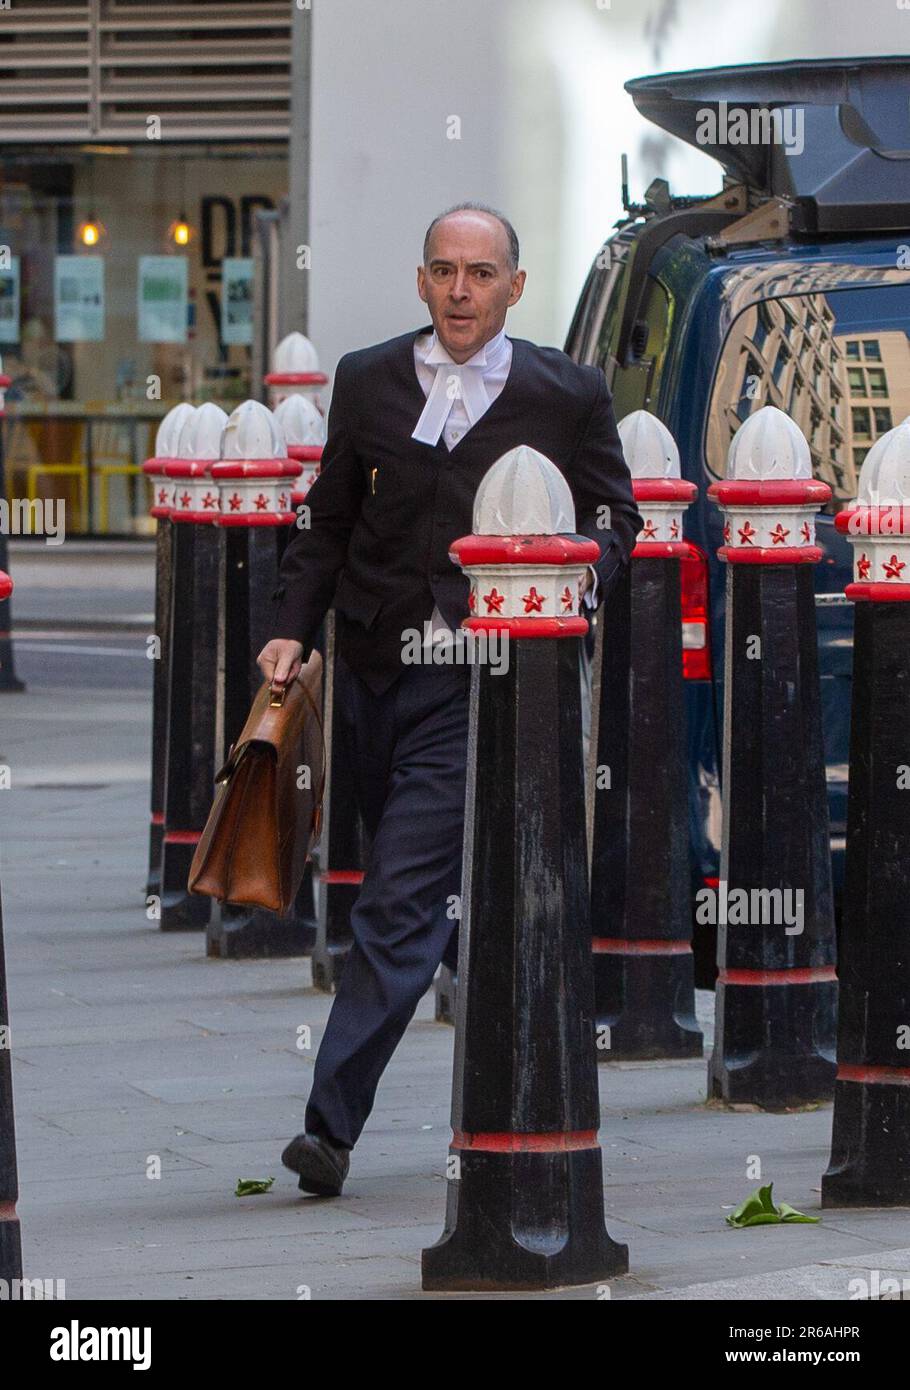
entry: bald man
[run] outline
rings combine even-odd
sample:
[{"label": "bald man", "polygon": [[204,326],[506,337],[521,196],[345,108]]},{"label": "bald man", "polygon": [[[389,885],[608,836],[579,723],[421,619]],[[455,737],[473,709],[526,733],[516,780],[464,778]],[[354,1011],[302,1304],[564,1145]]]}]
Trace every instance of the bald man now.
[{"label": "bald man", "polygon": [[[468,579],[449,559],[450,542],[471,532],[474,496],[482,476],[501,455],[522,443],[537,449],[561,468],[574,497],[577,532],[597,541],[601,556],[579,587],[588,606],[603,601],[627,562],[642,521],[636,509],[605,378],[597,368],[577,365],[561,351],[505,336],[506,311],[520,299],[525,284],[516,232],[502,213],[468,202],[437,216],[427,230],[416,286],[432,323],[344,357],[338,362],[320,474],[309,493],[310,528],[296,531],[283,556],[272,636],[258,658],[263,674],[278,684],[293,680],[309,656],[328,608],[336,610],[336,708],[355,753],[359,803],[371,843],[363,883],[351,916],[353,940],[316,1059],[304,1129],[281,1154],[304,1192],[338,1196],[349,1170],[350,1153],[372,1108],[379,1079],[442,959],[453,963],[455,922],[449,908],[460,896],[471,665],[433,662],[433,643],[451,637],[468,611]],[[424,661],[402,661],[413,631],[424,633]]]}]

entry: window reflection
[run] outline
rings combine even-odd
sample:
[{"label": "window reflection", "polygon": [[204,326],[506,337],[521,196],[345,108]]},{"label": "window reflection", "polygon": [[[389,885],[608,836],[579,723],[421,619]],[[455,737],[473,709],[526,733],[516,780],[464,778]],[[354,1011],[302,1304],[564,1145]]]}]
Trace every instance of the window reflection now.
[{"label": "window reflection", "polygon": [[766,300],[741,312],[732,325],[723,348],[715,379],[706,440],[706,462],[713,475],[723,477],[732,435],[749,415],[767,404],[776,406],[795,419],[809,442],[815,476],[831,485],[834,497],[827,510],[836,511],[856,495],[858,472],[872,442],[910,414],[910,286],[890,286]]}]

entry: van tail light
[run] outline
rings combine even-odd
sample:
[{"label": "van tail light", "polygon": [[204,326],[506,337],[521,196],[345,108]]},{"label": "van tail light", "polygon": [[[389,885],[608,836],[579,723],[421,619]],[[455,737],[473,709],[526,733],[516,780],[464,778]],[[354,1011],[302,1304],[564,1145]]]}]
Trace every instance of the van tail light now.
[{"label": "van tail light", "polygon": [[681,560],[681,596],[683,677],[689,680],[710,679],[712,675],[708,634],[708,563],[706,553],[691,541],[686,541],[687,553]]}]

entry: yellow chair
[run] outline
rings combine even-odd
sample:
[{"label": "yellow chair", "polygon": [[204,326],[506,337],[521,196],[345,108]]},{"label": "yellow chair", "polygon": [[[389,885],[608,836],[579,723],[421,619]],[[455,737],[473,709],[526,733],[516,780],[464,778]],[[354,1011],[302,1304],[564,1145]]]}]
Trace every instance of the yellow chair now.
[{"label": "yellow chair", "polygon": [[[128,424],[119,419],[93,421],[91,439],[91,461],[93,478],[98,483],[98,509],[96,526],[99,533],[104,534],[109,530],[111,480],[116,477],[133,477],[141,474],[141,467],[129,461],[131,454],[131,438]],[[96,402],[87,402],[85,406],[89,409],[96,406]]]}]

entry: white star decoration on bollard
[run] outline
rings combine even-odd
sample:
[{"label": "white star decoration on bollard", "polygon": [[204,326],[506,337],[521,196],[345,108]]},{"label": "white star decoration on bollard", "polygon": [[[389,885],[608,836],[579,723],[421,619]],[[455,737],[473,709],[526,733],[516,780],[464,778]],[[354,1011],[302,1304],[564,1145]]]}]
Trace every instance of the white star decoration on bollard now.
[{"label": "white star decoration on bollard", "polygon": [[143,463],[143,472],[152,484],[152,502],[150,513],[153,517],[160,518],[168,517],[175,503],[176,484],[165,472],[165,464],[177,458],[177,443],[181,432],[187,421],[195,415],[196,408],[188,402],[181,402],[170,410],[163,418],[157,430],[154,456]]},{"label": "white star decoration on bollard", "polygon": [[697,493],[696,485],[681,478],[679,451],[671,433],[657,416],[640,409],[625,416],[618,426],[624,456],[633,480],[633,493],[644,523],[633,553],[637,557],[671,558],[688,552],[683,540],[683,514]]},{"label": "white star decoration on bollard", "polygon": [[525,444],[508,451],[488,471],[478,486],[473,513],[473,534],[454,542],[449,556],[464,569],[470,580],[468,628],[501,628],[518,635],[543,634],[542,622],[552,624],[556,632],[581,633],[587,630],[586,620],[577,616],[579,582],[589,563],[598,558],[597,544],[575,536],[575,509],[569,486],[558,468],[546,456]]},{"label": "white star decoration on bollard", "polygon": [[211,478],[211,466],[220,456],[222,432],[228,418],[225,411],[213,403],[207,402],[185,417],[176,444],[176,460],[167,473],[176,483],[172,515],[177,520],[205,521],[214,519],[219,509],[218,487]]},{"label": "white star decoration on bollard", "polygon": [[269,525],[288,524],[295,518],[291,508],[291,487],[301,471],[301,464],[288,458],[284,434],[272,411],[258,401],[248,400],[236,408],[228,419],[222,435],[220,461],[213,466],[212,473],[221,490],[219,525]]},{"label": "white star decoration on bollard", "polygon": [[725,482],[712,484],[707,493],[724,511],[724,545],[718,553],[724,561],[740,563],[774,563],[815,562],[821,558],[821,551],[815,543],[815,514],[832,496],[828,485],[813,478],[810,446],[796,423],[780,409],[768,405],[749,417],[737,431],[729,448]]},{"label": "white star decoration on bollard", "polygon": [[879,438],[871,447],[861,468],[857,498],[853,506],[839,513],[834,524],[854,546],[854,583],[845,590],[850,598],[882,598],[884,588],[894,596],[910,596],[910,422],[909,418]]},{"label": "white star decoration on bollard", "polygon": [[275,409],[274,414],[285,435],[289,457],[302,464],[302,473],[294,488],[292,499],[295,504],[304,501],[306,495],[319,472],[323,448],[326,437],[326,423],[313,401],[307,396],[298,394],[285,397]]}]

